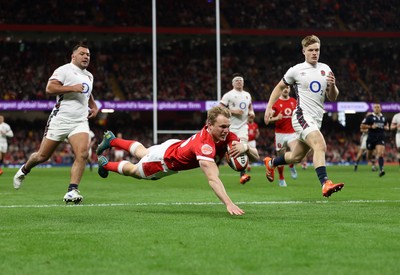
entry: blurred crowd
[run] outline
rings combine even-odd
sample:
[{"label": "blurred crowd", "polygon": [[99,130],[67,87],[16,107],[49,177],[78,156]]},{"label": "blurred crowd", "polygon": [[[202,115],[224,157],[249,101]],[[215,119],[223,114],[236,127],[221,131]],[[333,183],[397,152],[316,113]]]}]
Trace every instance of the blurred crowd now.
[{"label": "blurred crowd", "polygon": [[[257,29],[301,29],[368,31],[397,31],[400,26],[400,21],[396,7],[398,2],[394,0],[384,0],[380,1],[368,0],[363,1],[327,0],[312,1],[300,0],[295,2],[287,0],[272,0],[268,1],[250,0],[220,0],[220,11],[221,25],[223,29],[234,28]],[[30,1],[26,2],[14,1],[2,1],[0,12],[0,24],[40,24],[63,25],[89,25],[98,26],[149,27],[152,23],[152,1],[130,0],[81,0],[71,3],[67,1],[55,0],[45,4],[41,1]],[[194,27],[207,28],[215,26],[215,0],[156,0],[157,25],[161,27]]]},{"label": "blurred crowd", "polygon": [[[328,35],[321,37],[321,62],[329,64],[335,73],[340,91],[339,101],[400,102],[400,39],[395,37],[380,39],[378,34],[385,32],[398,32],[400,28],[400,18],[395,0],[367,1],[322,0],[318,1],[294,1],[220,0],[221,38],[221,76],[222,94],[230,90],[233,73],[239,72],[245,75],[245,89],[251,93],[254,101],[267,101],[274,86],[291,65],[304,61],[300,44],[302,36],[238,35],[229,34],[229,30],[281,30],[297,30],[311,34],[315,31],[333,31],[370,33],[372,37],[336,37]],[[1,38],[0,77],[0,100],[26,100],[55,99],[46,95],[45,89],[48,78],[57,67],[70,61],[72,46],[82,40],[90,46],[92,60],[89,69],[95,77],[93,93],[97,100],[151,100],[153,95],[152,39],[150,34],[141,32],[113,33],[112,28],[151,28],[152,24],[152,1],[126,0],[80,0],[72,2],[55,0],[45,4],[36,0],[27,2],[15,1],[1,1],[0,22],[4,34]],[[159,34],[157,41],[157,86],[158,100],[170,101],[181,100],[213,100],[217,98],[216,42],[214,33],[199,35],[198,30],[215,28],[215,0],[157,0],[157,28],[183,28],[185,34]],[[28,122],[8,119],[15,135],[10,142],[9,152],[4,160],[6,164],[19,164],[25,162],[30,153],[38,149],[45,121]],[[327,120],[322,128],[328,145],[327,160],[333,162],[344,162],[354,160],[360,135],[356,127],[350,131],[337,127],[337,122]],[[125,137],[141,140],[147,145],[152,144],[152,131],[150,123],[131,127],[133,114],[121,115],[115,121],[125,121],[120,125],[99,124],[100,119],[92,125],[97,138],[100,139],[105,128],[123,129]],[[82,27],[87,26],[111,28],[107,34],[78,32],[64,33],[31,33],[28,27],[34,25]],[[261,135],[258,145],[262,156],[273,153],[273,129],[264,126],[259,116]],[[70,163],[73,157],[67,141],[48,162],[54,164]],[[388,135],[387,162],[394,159],[393,137]],[[25,25],[27,30],[17,33],[7,32],[7,25]],[[163,139],[172,137],[165,135]]]},{"label": "blurred crowd", "polygon": [[[246,87],[252,94],[255,101],[263,101],[268,98],[273,86],[290,66],[304,60],[301,53],[300,41],[303,36],[275,37],[268,35],[231,35],[225,30],[276,30],[323,31],[334,31],[371,33],[363,38],[353,37],[322,37],[321,61],[330,65],[336,75],[341,92],[339,101],[383,101],[398,102],[400,86],[399,61],[400,43],[399,39],[388,38],[383,40],[373,33],[396,32],[400,29],[400,21],[394,0],[374,1],[370,0],[359,2],[339,0],[294,1],[220,0],[221,38],[221,83],[223,92],[229,90],[232,73],[239,72],[245,75]],[[95,95],[97,99],[110,100],[152,100],[153,83],[152,72],[152,40],[150,34],[138,33],[113,33],[111,29],[125,27],[148,28],[152,27],[152,1],[126,0],[107,1],[103,0],[79,0],[72,3],[56,0],[44,5],[42,1],[31,1],[24,3],[16,1],[2,1],[0,12],[0,24],[9,25],[15,24],[28,26],[35,25],[55,26],[60,25],[74,27],[90,26],[107,28],[111,33],[94,35],[90,33],[55,34],[47,39],[38,39],[27,30],[25,37],[16,41],[13,37],[15,33],[5,33],[1,46],[2,54],[0,66],[1,100],[46,98],[44,88],[48,78],[57,66],[70,61],[71,48],[77,41],[86,41],[92,52],[92,63],[89,68],[95,78]],[[215,28],[215,0],[210,0],[157,0],[157,27],[185,29],[185,34],[159,35],[157,47],[157,84],[159,100],[203,100],[216,98],[216,46],[215,35],[197,34],[198,29]]]},{"label": "blurred crowd", "polygon": [[[381,40],[359,41],[344,40],[340,42],[322,38],[321,61],[330,65],[337,78],[337,84],[341,92],[338,101],[400,102],[400,64],[399,60],[400,40],[382,42]],[[158,99],[167,101],[184,100],[216,100],[217,77],[215,55],[215,41],[197,38],[192,39],[171,39],[160,42],[157,57],[157,87]],[[152,59],[150,42],[136,43],[122,37],[116,41],[88,42],[92,56],[89,69],[95,77],[93,93],[97,100],[151,100],[153,95]],[[245,89],[251,93],[254,101],[266,101],[274,87],[289,67],[304,60],[300,45],[300,39],[295,38],[275,41],[247,41],[242,38],[231,39],[221,48],[221,84],[223,93],[230,90],[232,76],[236,71],[245,75]],[[33,42],[27,41],[4,43],[0,46],[3,54],[0,58],[0,100],[22,100],[49,99],[45,92],[45,88],[48,78],[58,66],[70,62],[71,49],[75,42],[59,40],[44,42]]]}]

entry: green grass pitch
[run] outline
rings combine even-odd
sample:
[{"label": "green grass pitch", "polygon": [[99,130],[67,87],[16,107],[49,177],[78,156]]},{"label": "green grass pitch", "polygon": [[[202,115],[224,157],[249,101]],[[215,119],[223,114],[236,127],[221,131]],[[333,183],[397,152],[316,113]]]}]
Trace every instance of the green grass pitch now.
[{"label": "green grass pitch", "polygon": [[251,172],[252,180],[245,185],[239,185],[239,175],[228,167],[221,167],[221,177],[232,200],[247,212],[241,217],[230,216],[212,191],[200,169],[184,172],[156,181],[137,180],[112,173],[107,179],[100,178],[95,171],[86,170],[80,188],[85,201],[80,205],[65,205],[62,201],[69,181],[69,168],[34,168],[19,191],[12,188],[12,178],[17,169],[5,169],[0,181],[0,270],[2,274],[198,274],[400,274],[400,170],[398,166],[385,166],[386,175],[381,178],[367,166],[360,166],[356,173],[351,166],[328,166],[328,174],[334,182],[345,181],[345,188],[328,199],[324,198],[313,167],[303,170],[298,166],[299,179],[291,180],[287,167],[285,171],[288,187],[279,187],[277,182],[271,183],[266,181],[263,167],[253,167]]}]

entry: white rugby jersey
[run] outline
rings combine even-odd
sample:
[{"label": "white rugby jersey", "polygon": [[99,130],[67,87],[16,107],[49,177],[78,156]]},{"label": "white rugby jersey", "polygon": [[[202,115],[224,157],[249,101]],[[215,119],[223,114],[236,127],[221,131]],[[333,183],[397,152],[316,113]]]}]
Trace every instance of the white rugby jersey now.
[{"label": "white rugby jersey", "polygon": [[[398,113],[394,115],[392,121],[392,123],[397,123],[395,124],[400,125],[400,113]],[[400,128],[397,128],[397,133],[400,133]]]},{"label": "white rugby jersey", "polygon": [[323,120],[325,95],[327,87],[327,77],[331,70],[329,66],[323,63],[318,63],[314,65],[305,62],[296,65],[290,68],[283,77],[283,81],[288,85],[294,84],[297,100],[298,101],[297,110],[310,115],[319,121]]},{"label": "white rugby jersey", "polygon": [[13,137],[13,132],[8,124],[4,122],[0,123],[0,144],[7,144],[7,137],[9,138]]},{"label": "white rugby jersey", "polygon": [[252,101],[250,93],[246,91],[238,91],[232,88],[232,90],[224,94],[220,102],[222,104],[231,110],[239,110],[237,109],[243,110],[243,114],[241,116],[233,115],[231,117],[231,123],[230,130],[234,132],[245,127],[247,128],[249,109],[249,107]]},{"label": "white rugby jersey", "polygon": [[52,115],[67,121],[75,122],[79,122],[87,120],[88,114],[88,103],[93,87],[93,75],[85,69],[83,70],[71,62],[57,68],[49,79],[50,80],[57,80],[61,82],[63,86],[72,86],[81,83],[84,85],[84,89],[82,93],[68,93],[60,95],[57,95],[57,102],[53,108]]}]

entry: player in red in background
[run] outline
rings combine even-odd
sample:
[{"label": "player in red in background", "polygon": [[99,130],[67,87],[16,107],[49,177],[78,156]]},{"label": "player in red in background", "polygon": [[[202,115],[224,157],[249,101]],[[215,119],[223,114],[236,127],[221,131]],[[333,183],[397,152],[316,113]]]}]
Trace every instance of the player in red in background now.
[{"label": "player in red in background", "polygon": [[[287,86],[282,92],[282,93],[276,102],[272,107],[273,113],[273,117],[270,118],[269,122],[275,122],[275,147],[276,151],[279,156],[283,155],[288,150],[293,151],[294,147],[297,142],[297,135],[294,130],[292,126],[292,114],[296,107],[297,103],[296,99],[289,96],[290,90],[290,86]],[[277,167],[279,174],[279,186],[283,187],[287,186],[284,175],[284,166],[279,166]],[[293,164],[289,165],[291,176],[293,179],[297,179],[297,172]]]},{"label": "player in red in background", "polygon": [[[248,121],[248,145],[254,148],[256,148],[256,141],[260,135],[259,127],[257,123],[254,121],[255,117],[253,116],[249,116]],[[247,169],[248,173],[249,172],[251,171],[251,167],[249,162]]]},{"label": "player in red in background", "polygon": [[220,106],[215,106],[208,111],[207,122],[203,129],[188,139],[184,140],[170,139],[161,144],[146,148],[139,141],[116,138],[112,132],[107,131],[104,136],[96,151],[97,155],[101,155],[104,151],[113,147],[119,147],[125,150],[140,161],[135,164],[124,160],[119,162],[110,162],[103,156],[99,156],[98,163],[99,165],[98,172],[101,177],[106,178],[110,171],[140,179],[156,180],[182,171],[200,167],[207,178],[209,184],[217,196],[226,206],[228,212],[232,215],[241,215],[245,212],[234,204],[226,193],[224,186],[219,176],[218,164],[225,155],[227,148],[227,144],[233,141],[238,141],[231,148],[229,153],[231,157],[236,157],[245,152],[251,160],[255,161],[259,159],[258,151],[241,142],[235,133],[229,131],[231,114],[228,109]]}]

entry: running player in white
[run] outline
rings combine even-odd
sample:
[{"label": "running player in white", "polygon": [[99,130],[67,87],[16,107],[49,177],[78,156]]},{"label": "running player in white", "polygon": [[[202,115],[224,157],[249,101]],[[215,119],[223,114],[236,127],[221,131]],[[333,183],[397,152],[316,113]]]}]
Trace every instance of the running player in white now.
[{"label": "running player in white", "polygon": [[99,111],[92,94],[93,82],[93,75],[86,69],[89,65],[90,61],[90,52],[87,46],[83,44],[78,44],[72,49],[71,62],[56,69],[50,78],[47,84],[46,91],[49,95],[57,96],[57,101],[50,115],[44,131],[44,135],[39,150],[31,155],[28,160],[18,171],[14,177],[13,183],[15,189],[19,189],[26,176],[35,166],[48,160],[60,143],[62,143],[67,138],[72,147],[75,157],[74,163],[71,168],[70,179],[68,190],[64,197],[65,202],[69,202],[80,203],[83,198],[80,194],[78,187],[86,165],[88,157],[89,139],[89,126],[88,119],[96,116]]},{"label": "running player in white", "polygon": [[[242,75],[238,74],[233,75],[232,83],[233,89],[228,92],[224,94],[220,102],[220,105],[225,107],[230,110],[232,115],[231,122],[230,131],[234,133],[238,136],[242,143],[247,144],[248,142],[248,120],[249,116],[255,116],[252,104],[252,99],[250,93],[244,90],[243,91],[244,83],[244,79]],[[240,183],[244,184],[249,181],[251,177],[242,170],[240,173]]]},{"label": "running player in white", "polygon": [[400,113],[396,113],[398,114],[395,114],[391,122],[390,129],[396,131],[395,142],[396,142],[397,154],[397,158],[400,166]]},{"label": "running player in white", "polygon": [[266,177],[271,183],[274,179],[274,170],[276,166],[294,163],[299,163],[312,148],[313,152],[313,163],[319,180],[322,187],[322,192],[323,196],[328,197],[333,193],[339,191],[344,187],[343,183],[334,184],[328,179],[325,162],[326,144],[323,136],[320,130],[324,113],[324,105],[325,97],[332,101],[336,101],[339,91],[335,83],[335,77],[329,66],[323,63],[318,62],[320,54],[320,39],[314,35],[306,36],[302,41],[302,52],[305,57],[305,62],[296,65],[288,70],[282,79],[273,90],[267,105],[264,120],[267,125],[273,114],[273,106],[287,86],[293,85],[295,89],[298,103],[295,112],[293,112],[292,123],[294,129],[298,135],[298,141],[293,150],[273,159],[267,156],[264,160],[266,167]]},{"label": "running player in white", "polygon": [[5,123],[4,120],[4,116],[0,115],[0,175],[4,174],[3,173],[2,166],[3,168],[3,162],[4,156],[7,152],[8,148],[8,145],[7,138],[10,138],[14,136],[13,132],[9,124]]}]

